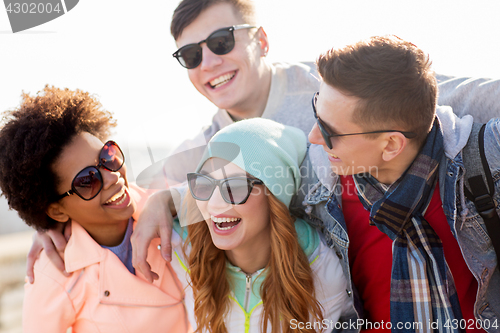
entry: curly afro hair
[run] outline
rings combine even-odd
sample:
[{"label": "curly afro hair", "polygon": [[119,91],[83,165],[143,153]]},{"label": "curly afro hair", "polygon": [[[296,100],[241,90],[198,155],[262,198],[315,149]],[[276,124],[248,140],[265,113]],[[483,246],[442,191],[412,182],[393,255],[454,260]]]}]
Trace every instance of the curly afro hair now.
[{"label": "curly afro hair", "polygon": [[104,141],[109,136],[111,128],[117,125],[110,112],[103,110],[101,104],[89,93],[79,90],[74,91],[47,86],[33,97],[23,91],[21,105],[17,109],[6,111],[3,115],[2,123],[3,127],[0,131],[0,188],[7,199],[10,208],[16,210],[21,218],[29,225],[39,230],[47,230],[55,227],[59,223],[46,215],[45,211],[57,196],[56,189],[58,178],[52,171],[51,165],[58,158],[64,147],[70,143],[74,136],[82,132],[87,132]]}]

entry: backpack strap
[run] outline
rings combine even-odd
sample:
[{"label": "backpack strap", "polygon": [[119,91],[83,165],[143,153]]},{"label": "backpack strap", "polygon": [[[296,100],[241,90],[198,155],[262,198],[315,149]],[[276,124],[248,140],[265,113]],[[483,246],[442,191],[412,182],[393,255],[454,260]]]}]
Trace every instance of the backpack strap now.
[{"label": "backpack strap", "polygon": [[466,197],[475,204],[477,210],[484,222],[489,236],[495,250],[498,262],[500,255],[500,218],[496,211],[496,205],[493,199],[495,189],[490,169],[484,151],[484,137],[485,125],[478,124],[474,123],[470,137],[463,153],[465,167],[467,180],[470,189],[465,185],[464,190]]}]

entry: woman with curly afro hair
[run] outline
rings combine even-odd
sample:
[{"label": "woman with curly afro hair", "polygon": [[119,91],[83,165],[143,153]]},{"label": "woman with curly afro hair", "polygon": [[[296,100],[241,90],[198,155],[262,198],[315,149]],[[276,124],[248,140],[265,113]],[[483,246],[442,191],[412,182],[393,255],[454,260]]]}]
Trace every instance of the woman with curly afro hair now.
[{"label": "woman with curly afro hair", "polygon": [[89,93],[47,86],[35,96],[23,93],[21,104],[17,109],[5,112],[0,133],[0,187],[9,204],[27,224],[39,230],[53,229],[62,224],[70,224],[72,234],[64,251],[65,272],[60,272],[43,251],[35,264],[36,280],[33,284],[26,283],[23,310],[23,332],[66,332],[70,326],[74,332],[185,332],[190,330],[183,303],[183,292],[172,268],[162,260],[158,251],[151,249],[149,261],[158,273],[158,280],[152,285],[141,276],[136,274],[131,261],[130,236],[133,230],[137,209],[146,198],[147,193],[127,181],[123,152],[113,140],[103,143],[116,123],[111,114],[103,109],[100,103]]}]

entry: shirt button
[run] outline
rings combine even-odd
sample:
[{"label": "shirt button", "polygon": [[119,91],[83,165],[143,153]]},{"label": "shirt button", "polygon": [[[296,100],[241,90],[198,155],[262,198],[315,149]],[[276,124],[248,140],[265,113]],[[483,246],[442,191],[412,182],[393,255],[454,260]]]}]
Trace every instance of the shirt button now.
[{"label": "shirt button", "polygon": [[350,297],[352,293],[352,291],[348,290],[346,290],[348,296]]},{"label": "shirt button", "polygon": [[104,293],[104,296],[107,297],[111,294],[110,293],[107,289]]}]

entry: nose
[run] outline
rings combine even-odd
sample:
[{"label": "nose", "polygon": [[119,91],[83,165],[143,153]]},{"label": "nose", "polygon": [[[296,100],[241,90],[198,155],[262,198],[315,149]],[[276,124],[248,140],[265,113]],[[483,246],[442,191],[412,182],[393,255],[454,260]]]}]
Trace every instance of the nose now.
[{"label": "nose", "polygon": [[230,209],[231,209],[232,205],[226,202],[221,195],[219,187],[217,186],[214,190],[214,191],[211,197],[208,201],[207,208],[209,212],[214,213],[222,213]]},{"label": "nose", "polygon": [[103,179],[103,189],[107,189],[116,184],[117,184],[119,180],[121,175],[119,171],[114,172],[101,168],[100,171],[102,175]]},{"label": "nose", "polygon": [[308,136],[310,143],[320,145],[326,145],[320,131],[317,123],[315,123]]},{"label": "nose", "polygon": [[222,57],[218,55],[217,55],[210,50],[204,42],[202,45],[202,61],[200,65],[200,69],[203,70],[209,70],[221,64],[222,62]]}]

